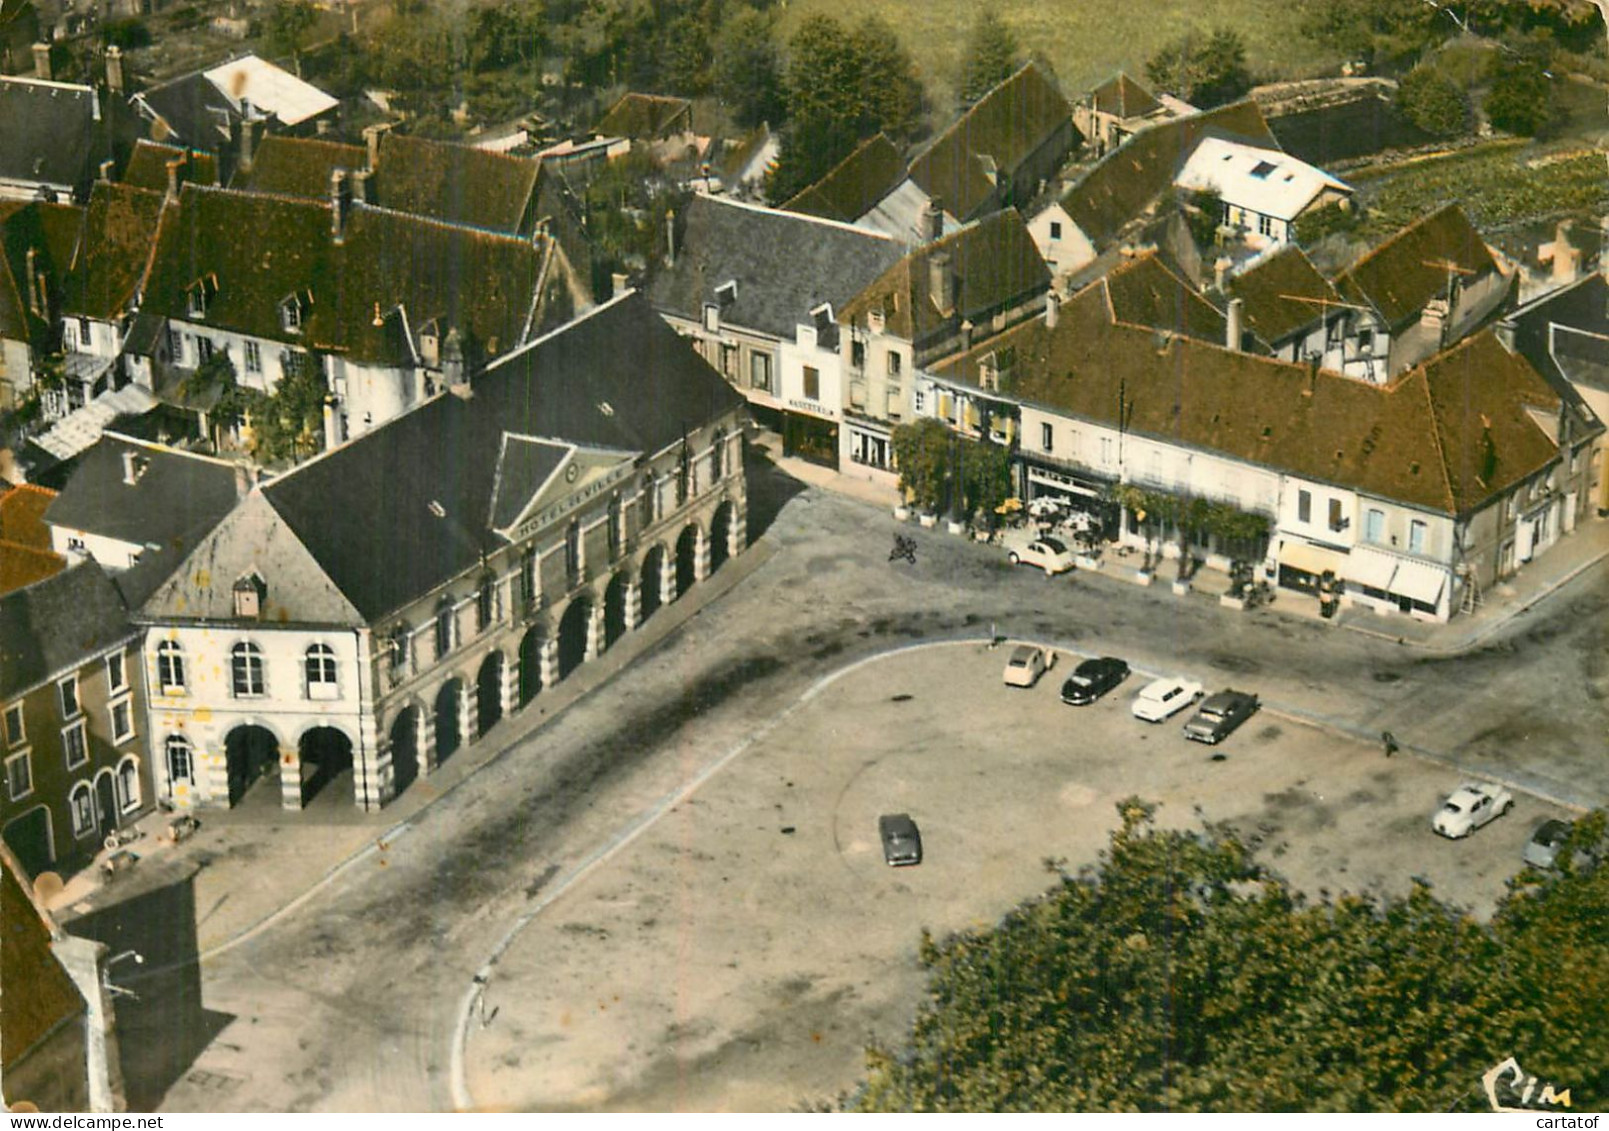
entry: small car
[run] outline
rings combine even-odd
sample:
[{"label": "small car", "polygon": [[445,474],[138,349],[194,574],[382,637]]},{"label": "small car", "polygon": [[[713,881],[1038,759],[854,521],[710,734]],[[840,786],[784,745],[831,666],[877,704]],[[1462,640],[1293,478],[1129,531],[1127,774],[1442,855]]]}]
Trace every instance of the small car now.
[{"label": "small car", "polygon": [[1230,689],[1226,689],[1205,699],[1195,714],[1182,728],[1186,738],[1210,744],[1216,744],[1221,741],[1259,709],[1260,703],[1255,695]]},{"label": "small car", "polygon": [[1053,667],[1055,662],[1055,653],[1034,645],[1019,645],[1013,651],[1004,670],[1004,683],[1009,687],[1032,688],[1043,673]]},{"label": "small car", "polygon": [[1061,698],[1063,703],[1076,706],[1091,704],[1128,677],[1130,670],[1126,662],[1115,657],[1102,657],[1081,662],[1061,687]]},{"label": "small car", "polygon": [[1073,556],[1064,544],[1057,539],[1049,537],[1039,537],[1012,544],[1008,550],[1008,560],[1013,565],[1026,564],[1043,569],[1047,578],[1071,571],[1074,567]]},{"label": "small car", "polygon": [[1550,818],[1539,825],[1524,848],[1523,857],[1525,864],[1543,870],[1553,868],[1564,843],[1573,828],[1570,822]]},{"label": "small car", "polygon": [[879,833],[886,863],[891,866],[904,866],[921,864],[922,858],[922,843],[917,825],[907,813],[881,815],[878,821]]},{"label": "small car", "polygon": [[1501,786],[1483,783],[1464,783],[1448,797],[1432,819],[1432,827],[1435,832],[1448,838],[1462,838],[1509,810],[1513,804],[1512,794]]},{"label": "small car", "polygon": [[1153,681],[1140,690],[1133,701],[1132,712],[1135,717],[1147,722],[1160,723],[1199,699],[1205,693],[1202,683],[1178,677],[1164,677]]}]

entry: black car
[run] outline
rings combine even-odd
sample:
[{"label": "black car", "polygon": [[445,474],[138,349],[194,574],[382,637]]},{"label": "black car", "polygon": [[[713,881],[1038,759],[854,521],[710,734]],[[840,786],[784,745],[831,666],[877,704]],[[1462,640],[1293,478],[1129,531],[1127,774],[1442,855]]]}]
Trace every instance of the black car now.
[{"label": "black car", "polygon": [[892,866],[916,865],[922,862],[922,848],[920,832],[909,814],[901,814],[879,816],[879,832],[886,863]]},{"label": "black car", "polygon": [[1186,738],[1210,744],[1217,744],[1259,709],[1259,701],[1253,694],[1227,689],[1211,696],[1202,702],[1197,712],[1183,727]]},{"label": "black car", "polygon": [[1064,703],[1072,705],[1086,705],[1092,703],[1127,678],[1131,670],[1125,661],[1110,656],[1083,661],[1062,685],[1061,698]]}]

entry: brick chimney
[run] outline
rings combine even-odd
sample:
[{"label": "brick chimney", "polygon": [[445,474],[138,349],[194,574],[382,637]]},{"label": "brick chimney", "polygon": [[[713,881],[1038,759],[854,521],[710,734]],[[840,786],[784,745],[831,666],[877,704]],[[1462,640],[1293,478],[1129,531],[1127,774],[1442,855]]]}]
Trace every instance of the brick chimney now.
[{"label": "brick chimney", "polygon": [[242,118],[239,129],[238,169],[244,172],[249,172],[253,166],[255,153],[256,132],[260,123],[249,100],[242,99],[241,106]]},{"label": "brick chimney", "polygon": [[51,81],[53,77],[51,59],[51,44],[43,42],[37,42],[32,45],[36,77],[41,80]]},{"label": "brick chimney", "polygon": [[177,200],[179,193],[179,171],[185,160],[182,156],[166,161],[165,165],[167,177],[166,199],[171,200]]},{"label": "brick chimney", "polygon": [[121,49],[115,45],[107,47],[105,55],[106,81],[108,91],[115,95],[121,95],[124,89],[124,79]]},{"label": "brick chimney", "polygon": [[1226,345],[1228,349],[1238,351],[1242,349],[1243,341],[1243,300],[1237,297],[1230,300],[1228,306],[1226,325]]},{"label": "brick chimney", "polygon": [[368,184],[372,174],[371,170],[366,169],[352,171],[349,175],[349,183],[351,187],[352,198],[355,203],[362,204],[368,203]]},{"label": "brick chimney", "polygon": [[928,263],[929,273],[929,295],[940,312],[948,317],[955,312],[957,286],[952,257],[948,251],[939,251],[929,257]]},{"label": "brick chimney", "polygon": [[381,137],[392,129],[392,123],[379,123],[363,128],[362,133],[367,151],[368,168],[373,170],[378,168],[379,162]]},{"label": "brick chimney", "polygon": [[1046,295],[1045,314],[1045,325],[1047,329],[1053,329],[1057,326],[1059,309],[1059,298],[1053,290]]}]

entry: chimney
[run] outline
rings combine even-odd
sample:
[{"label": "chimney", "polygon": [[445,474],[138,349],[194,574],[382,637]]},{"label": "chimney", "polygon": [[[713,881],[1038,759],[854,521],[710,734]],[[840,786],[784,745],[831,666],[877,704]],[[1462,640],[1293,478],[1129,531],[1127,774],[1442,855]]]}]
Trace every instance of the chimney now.
[{"label": "chimney", "polygon": [[240,124],[238,167],[242,172],[249,172],[253,166],[255,150],[255,134],[258,127],[258,120],[253,114],[253,108],[248,100],[242,100],[242,120]]},{"label": "chimney", "polygon": [[624,293],[629,287],[629,279],[626,273],[622,272],[613,272],[611,275],[611,297],[617,297]]},{"label": "chimney", "polygon": [[1214,263],[1214,287],[1221,293],[1225,292],[1233,262],[1228,256],[1220,256]]},{"label": "chimney", "polygon": [[124,79],[121,53],[121,49],[113,44],[106,49],[105,59],[107,88],[110,93],[120,95],[124,88]]},{"label": "chimney", "polygon": [[941,313],[947,316],[954,313],[956,298],[956,281],[951,254],[946,251],[940,251],[929,257],[929,291],[930,297]]},{"label": "chimney", "polygon": [[1579,272],[1581,257],[1581,251],[1572,245],[1570,238],[1571,225],[1569,221],[1560,221],[1556,228],[1552,259],[1552,281],[1555,286],[1567,285],[1575,281]]},{"label": "chimney", "polygon": [[330,196],[332,213],[331,224],[331,234],[333,243],[340,245],[344,243],[346,221],[351,205],[351,195],[347,181],[347,172],[343,169],[332,170],[330,178]]},{"label": "chimney", "polygon": [[36,77],[41,80],[49,81],[53,79],[51,59],[51,44],[43,42],[37,42],[32,45]]},{"label": "chimney", "polygon": [[444,383],[452,394],[466,400],[473,394],[464,374],[464,360],[461,339],[458,329],[454,326],[445,336],[442,346],[442,371]]},{"label": "chimney", "polygon": [[1053,290],[1046,295],[1045,314],[1045,327],[1053,330],[1057,326],[1059,309],[1059,298]]},{"label": "chimney", "polygon": [[1320,358],[1316,353],[1308,355],[1307,364],[1307,385],[1301,395],[1305,397],[1310,397],[1314,395],[1316,388],[1316,383],[1320,365]]},{"label": "chimney", "polygon": [[674,267],[676,256],[675,223],[675,215],[674,210],[667,210],[666,221],[667,251],[667,266]]},{"label": "chimney", "polygon": [[1243,300],[1237,297],[1230,300],[1228,304],[1226,332],[1226,345],[1229,350],[1240,351],[1243,343]]},{"label": "chimney", "polygon": [[918,237],[921,242],[930,242],[941,238],[943,234],[943,210],[938,198],[930,198],[923,205],[918,223]]},{"label": "chimney", "polygon": [[392,123],[379,123],[363,128],[362,133],[367,151],[368,167],[372,170],[377,169],[379,164],[381,136],[392,128]]},{"label": "chimney", "polygon": [[368,190],[367,186],[372,173],[367,169],[350,171],[349,181],[353,201],[358,204],[368,204]]},{"label": "chimney", "polygon": [[98,180],[103,183],[109,183],[112,179],[112,173],[115,163],[113,160],[109,159],[100,163],[99,167]]},{"label": "chimney", "polygon": [[30,309],[35,316],[41,318],[45,316],[39,300],[39,273],[37,265],[37,250],[30,246],[26,252],[25,260],[26,264],[26,283],[27,299]]},{"label": "chimney", "polygon": [[123,481],[125,485],[134,486],[145,473],[149,463],[148,457],[132,449],[124,449],[121,454],[123,469]]},{"label": "chimney", "polygon": [[184,162],[183,156],[170,160],[165,163],[167,175],[167,186],[166,195],[168,200],[176,200],[179,194],[179,170]]}]

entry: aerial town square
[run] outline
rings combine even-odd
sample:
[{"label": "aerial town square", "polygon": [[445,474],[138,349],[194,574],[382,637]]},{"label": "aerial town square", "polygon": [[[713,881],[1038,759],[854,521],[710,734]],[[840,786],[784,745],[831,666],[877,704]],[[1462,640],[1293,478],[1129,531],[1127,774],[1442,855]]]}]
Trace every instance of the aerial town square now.
[{"label": "aerial town square", "polygon": [[941,0],[0,0],[0,1101],[15,1112],[1519,1112],[1549,1127],[1609,1100],[1609,0],[1230,0],[971,4]]}]

